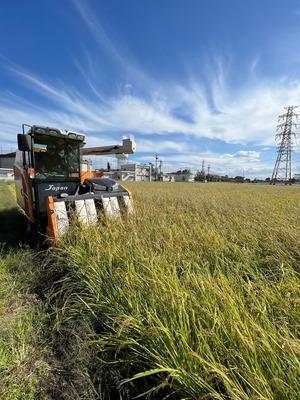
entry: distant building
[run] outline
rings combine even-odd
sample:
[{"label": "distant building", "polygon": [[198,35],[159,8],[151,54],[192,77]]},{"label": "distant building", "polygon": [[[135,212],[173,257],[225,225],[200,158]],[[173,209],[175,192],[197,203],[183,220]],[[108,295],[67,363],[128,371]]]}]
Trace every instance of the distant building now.
[{"label": "distant building", "polygon": [[293,175],[293,177],[296,182],[300,182],[300,174],[297,173]]},{"label": "distant building", "polygon": [[232,180],[235,182],[240,183],[244,183],[244,181],[245,181],[243,176],[237,176]]},{"label": "distant building", "polygon": [[181,170],[171,173],[166,174],[166,180],[170,182],[194,182],[195,174],[190,171],[191,170],[186,169],[185,170]]},{"label": "distant building", "polygon": [[120,165],[120,169],[108,171],[104,171],[104,175],[113,179],[123,181],[149,181],[153,180],[152,174],[152,170],[151,165],[147,164],[138,164],[128,164]]},{"label": "distant building", "polygon": [[13,153],[1,154],[0,155],[0,168],[9,168],[13,169],[13,167],[15,159],[15,152],[11,152]]},{"label": "distant building", "polygon": [[15,152],[11,153],[5,154],[0,154],[0,180],[11,181],[14,179],[13,167],[15,158]]},{"label": "distant building", "polygon": [[9,168],[0,168],[0,181],[13,181],[14,179],[14,174],[13,169]]},{"label": "distant building", "polygon": [[[195,174],[188,170],[182,170],[171,173],[154,172],[153,164],[141,164],[135,163],[129,164],[125,163],[120,165],[118,162],[118,170],[107,170],[103,171],[106,177],[109,177],[116,180],[125,181],[146,181],[179,182],[194,182]],[[125,162],[125,158],[123,161]]]}]

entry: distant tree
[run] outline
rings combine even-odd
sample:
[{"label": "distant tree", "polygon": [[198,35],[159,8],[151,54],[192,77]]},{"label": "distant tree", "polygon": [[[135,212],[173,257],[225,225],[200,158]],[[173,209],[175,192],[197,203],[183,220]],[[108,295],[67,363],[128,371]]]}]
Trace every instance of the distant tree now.
[{"label": "distant tree", "polygon": [[224,182],[231,182],[233,178],[231,178],[227,175],[223,176],[221,176],[221,181]]},{"label": "distant tree", "polygon": [[194,181],[203,182],[206,180],[206,176],[204,172],[202,171],[197,171],[195,176]]},{"label": "distant tree", "polygon": [[239,182],[240,183],[244,182],[244,177],[242,176],[237,176],[234,178],[234,182]]},{"label": "distant tree", "polygon": [[152,178],[156,181],[158,180],[159,174],[158,168],[155,168],[154,164],[153,163],[149,163],[151,167],[151,174]]}]

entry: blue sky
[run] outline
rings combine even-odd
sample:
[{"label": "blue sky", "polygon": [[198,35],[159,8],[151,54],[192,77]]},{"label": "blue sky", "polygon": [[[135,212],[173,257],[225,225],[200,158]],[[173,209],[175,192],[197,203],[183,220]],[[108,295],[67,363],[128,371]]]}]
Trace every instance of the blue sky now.
[{"label": "blue sky", "polygon": [[[275,139],[278,116],[285,113],[284,106],[300,105],[300,3],[295,0],[63,0],[11,0],[2,3],[0,14],[0,151],[10,151],[16,148],[16,133],[20,132],[22,123],[46,125],[86,133],[87,146],[121,143],[123,135],[134,134],[137,144],[137,153],[129,158],[133,162],[154,163],[156,153],[167,171],[184,167],[200,171],[203,159],[211,172],[233,176],[240,175],[251,178],[271,176],[275,164],[277,143]],[[300,155],[296,151],[293,155],[293,172],[300,172]]]}]

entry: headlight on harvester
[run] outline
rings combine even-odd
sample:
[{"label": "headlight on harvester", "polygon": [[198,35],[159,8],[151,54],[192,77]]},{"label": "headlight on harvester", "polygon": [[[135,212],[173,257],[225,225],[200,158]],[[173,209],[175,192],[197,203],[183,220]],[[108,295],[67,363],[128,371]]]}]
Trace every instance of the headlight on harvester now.
[{"label": "headlight on harvester", "polygon": [[78,134],[74,132],[68,132],[68,138],[76,140],[83,141],[85,140],[85,136],[80,134]]}]

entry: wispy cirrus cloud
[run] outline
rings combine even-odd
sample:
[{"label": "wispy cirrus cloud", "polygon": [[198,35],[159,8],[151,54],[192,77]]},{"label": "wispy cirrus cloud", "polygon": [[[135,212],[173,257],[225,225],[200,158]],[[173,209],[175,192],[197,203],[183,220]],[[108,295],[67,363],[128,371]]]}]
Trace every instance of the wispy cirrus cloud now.
[{"label": "wispy cirrus cloud", "polygon": [[[211,99],[209,99],[200,82],[184,86],[170,83],[164,86],[157,84],[159,90],[154,90],[145,97],[129,94],[134,82],[126,84],[125,93],[116,95],[106,95],[98,88],[92,88],[99,95],[97,99],[87,91],[84,95],[73,87],[67,87],[60,83],[55,84],[39,77],[15,64],[11,65],[6,64],[6,68],[20,84],[50,101],[52,105],[48,109],[48,115],[54,120],[59,120],[63,122],[75,121],[79,128],[85,127],[86,132],[105,130],[115,131],[128,130],[144,134],[161,133],[193,135],[199,137],[216,138],[231,143],[242,143],[273,144],[278,114],[282,112],[283,106],[297,102],[300,96],[300,81],[289,82],[284,79],[276,82],[268,81],[262,81],[254,87],[244,87],[242,91],[230,91],[222,80],[219,86],[217,77],[213,86]],[[14,94],[6,92],[2,97],[0,103],[12,101]],[[17,108],[25,110],[21,100],[12,107],[11,113],[15,113]],[[39,116],[43,113],[42,106],[37,106],[36,111]],[[216,106],[211,107],[211,100]],[[197,82],[195,77],[192,83]],[[182,118],[183,113],[187,118]]]},{"label": "wispy cirrus cloud", "polygon": [[[11,92],[3,93],[0,103],[6,110],[6,118],[17,113],[27,112],[30,108],[35,111],[37,121],[45,114],[53,121],[58,121],[62,124],[71,124],[72,128],[83,129],[87,133],[107,130],[112,132],[121,131],[131,131],[143,134],[181,134],[222,140],[229,143],[245,143],[250,142],[258,144],[273,145],[278,115],[286,104],[294,104],[300,98],[300,81],[288,82],[284,80],[277,82],[262,82],[254,87],[245,87],[242,92],[235,91],[231,93],[222,82],[219,88],[215,82],[211,97],[216,106],[212,108],[201,83],[183,86],[178,84],[162,86],[158,83],[159,91],[153,90],[146,99],[138,95],[128,94],[135,83],[127,84],[127,90],[124,94],[107,96],[98,89],[93,88],[98,95],[98,100],[87,92],[83,94],[72,87],[67,87],[62,84],[55,85],[14,64],[5,66],[20,84],[48,100],[52,104],[44,108],[40,105],[33,104],[34,100],[24,106],[24,99],[14,99],[15,95]],[[27,96],[33,100],[35,96]],[[183,112],[187,119],[182,118]],[[35,115],[32,110],[30,114]],[[193,82],[197,82],[195,77]]]},{"label": "wispy cirrus cloud", "polygon": [[97,42],[99,46],[107,51],[111,57],[122,64],[126,63],[118,49],[118,48],[112,41],[107,33],[103,27],[99,19],[91,8],[88,2],[83,3],[75,0],[72,0],[72,4],[85,24],[85,25],[90,32],[93,39]]},{"label": "wispy cirrus cloud", "polygon": [[250,72],[253,73],[254,73],[259,63],[260,59],[259,55],[256,55],[252,61],[250,65]]}]

